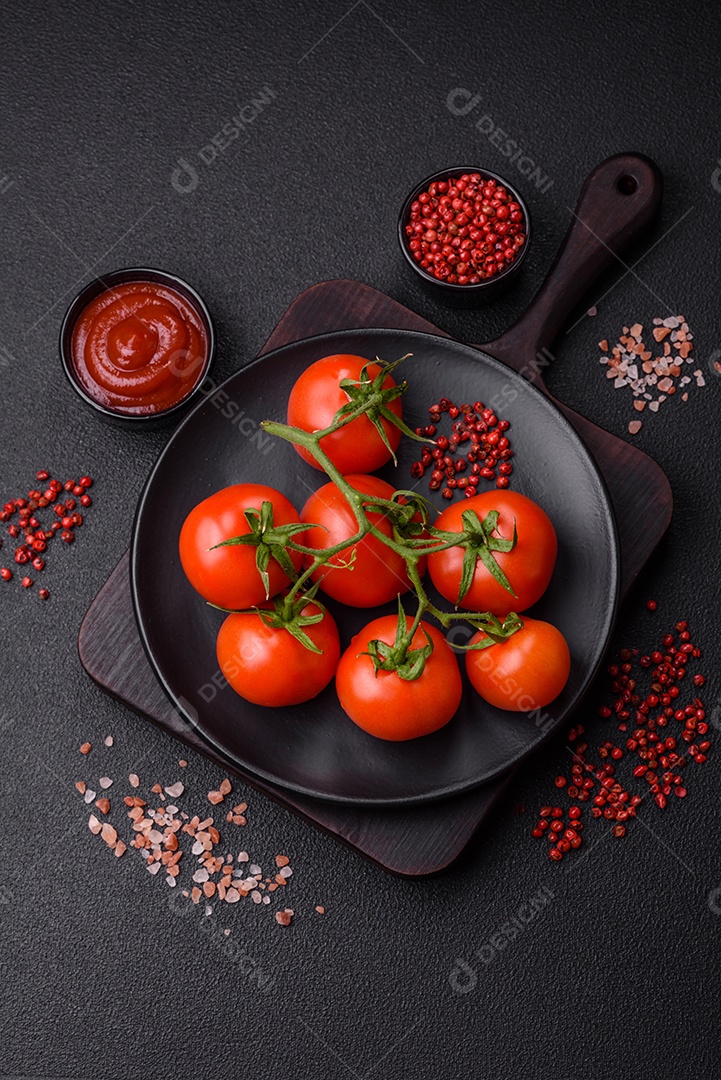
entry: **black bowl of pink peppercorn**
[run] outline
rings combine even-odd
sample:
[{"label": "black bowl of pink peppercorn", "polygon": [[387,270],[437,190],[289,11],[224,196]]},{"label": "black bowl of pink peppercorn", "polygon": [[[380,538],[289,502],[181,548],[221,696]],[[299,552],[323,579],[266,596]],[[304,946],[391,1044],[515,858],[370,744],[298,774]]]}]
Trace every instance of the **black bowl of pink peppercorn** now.
[{"label": "black bowl of pink peppercorn", "polygon": [[398,239],[405,259],[423,282],[445,293],[447,298],[471,300],[490,299],[506,287],[519,272],[530,244],[531,224],[528,208],[518,191],[503,178],[487,170],[471,167],[457,167],[439,171],[427,177],[412,190],[403,204],[398,223]]}]

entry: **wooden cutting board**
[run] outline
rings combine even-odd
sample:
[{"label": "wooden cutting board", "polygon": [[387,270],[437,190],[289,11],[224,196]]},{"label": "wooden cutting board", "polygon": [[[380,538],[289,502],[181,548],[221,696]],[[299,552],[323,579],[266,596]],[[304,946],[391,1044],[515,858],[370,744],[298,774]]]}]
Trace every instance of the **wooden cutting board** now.
[{"label": "wooden cutting board", "polygon": [[[86,671],[106,692],[253,787],[329,833],[389,871],[415,877],[439,872],[458,857],[509,783],[513,774],[462,796],[428,805],[401,809],[360,809],[312,799],[267,783],[239,769],[214,748],[174,710],[157,681],[138,636],[129,588],[129,560],[127,552],[87,612],[79,634],[79,653]],[[661,185],[653,163],[633,155],[622,155],[600,164],[585,183],[569,233],[547,280],[528,312],[500,339],[479,347],[526,375],[546,394],[537,359],[544,358],[564,319],[616,251],[657,213]],[[647,455],[557,402],[588,446],[606,481],[617,522],[621,552],[621,595],[625,596],[670,523],[672,504],[670,487],[663,471]],[[353,281],[329,281],[306,290],[291,305],[263,347],[261,354],[303,338],[335,330],[365,327],[388,327],[448,335],[375,288]],[[636,204],[626,184],[628,176],[639,178]]]}]

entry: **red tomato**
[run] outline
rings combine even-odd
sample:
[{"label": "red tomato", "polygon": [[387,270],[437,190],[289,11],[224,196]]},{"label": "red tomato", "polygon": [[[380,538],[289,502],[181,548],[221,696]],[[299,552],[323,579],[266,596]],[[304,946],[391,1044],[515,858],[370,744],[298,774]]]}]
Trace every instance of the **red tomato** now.
[{"label": "red tomato", "polygon": [[[404,559],[376,537],[368,535],[355,545],[356,556],[351,568],[343,568],[338,565],[349,560],[352,548],[338,554],[314,574],[313,578],[322,582],[321,587],[326,594],[352,607],[372,607],[387,603],[411,588]],[[350,504],[334,483],[330,482],[311,494],[301,513],[301,521],[316,524],[305,532],[304,544],[319,551],[350,539],[358,532],[358,523]],[[351,486],[362,493],[379,498],[390,499],[395,491],[389,484],[375,476],[350,474],[345,478]],[[382,513],[368,512],[369,519],[385,536],[392,536],[392,525]],[[426,559],[419,560],[419,574],[425,573]],[[311,559],[308,555],[306,565],[310,565]]]},{"label": "red tomato", "polygon": [[[256,547],[243,545],[209,549],[229,538],[250,533],[250,527],[245,517],[245,510],[253,508],[260,512],[262,502],[272,502],[274,525],[296,524],[300,520],[295,508],[280,492],[264,485],[247,483],[226,487],[202,501],[188,515],[180,532],[179,549],[181,563],[189,582],[207,601],[223,608],[236,609],[252,606],[266,600],[266,592],[256,565]],[[271,597],[289,585],[289,578],[275,559],[271,558],[268,568]],[[294,553],[291,560],[298,569],[302,563],[302,555]],[[294,538],[302,543],[302,534]]]},{"label": "red tomato", "polygon": [[[570,654],[567,642],[559,630],[549,623],[524,616],[522,628],[504,642],[494,644],[481,651],[467,651],[466,656],[466,670],[472,685],[485,700],[498,708],[511,711],[526,712],[546,706],[558,696],[566,684],[570,673]],[[471,640],[471,644],[482,640],[485,635],[480,630]]]},{"label": "red tomato", "polygon": [[[371,735],[388,741],[403,741],[432,733],[445,725],[458,709],[462,694],[462,683],[457,660],[441,632],[429,624],[422,622],[415,632],[411,645],[413,649],[427,646],[425,632],[429,634],[434,647],[419,678],[413,681],[404,680],[394,671],[375,671],[372,659],[366,653],[370,640],[381,640],[392,646],[395,640],[398,617],[394,614],[373,620],[356,635],[341,658],[336,675],[336,687],[341,707],[356,724]],[[406,623],[409,629],[413,621],[409,616]]]},{"label": "red tomato", "polygon": [[[303,630],[315,645],[322,650],[320,654],[309,650],[286,629],[267,626],[258,613],[233,613],[226,618],[219,631],[217,642],[217,658],[222,673],[234,690],[248,701],[262,706],[281,707],[298,704],[313,698],[330,682],[336,670],[340,654],[340,644],[337,626],[331,615],[325,611],[321,622],[303,626]],[[302,616],[317,614],[323,610],[311,602],[302,611]]]},{"label": "red tomato", "polygon": [[[472,584],[459,605],[467,610],[488,611],[498,616],[524,611],[543,595],[551,579],[557,555],[557,538],[552,523],[540,506],[524,495],[508,490],[487,491],[449,506],[434,523],[436,528],[452,532],[463,532],[462,514],[469,510],[475,511],[481,521],[493,510],[500,512],[495,534],[511,540],[516,522],[517,542],[512,551],[491,553],[504,572],[516,595],[512,595],[493,576],[480,559],[477,560]],[[433,584],[447,600],[457,603],[465,550],[461,545],[429,556],[428,565]]]},{"label": "red tomato", "polygon": [[[329,427],[340,408],[350,400],[349,395],[339,385],[342,379],[360,380],[363,367],[369,363],[365,358],[349,354],[334,354],[318,360],[303,372],[294,385],[289,398],[287,420],[288,424],[311,433]],[[321,447],[341,473],[368,473],[377,470],[389,460],[392,456],[372,422],[364,414],[322,440]],[[400,441],[401,431],[389,421],[383,418],[381,422],[391,447],[395,451]],[[296,446],[297,450],[306,461],[318,469],[322,468],[305,448]],[[402,413],[401,399],[397,398],[388,403],[389,410],[400,418]],[[378,364],[370,363],[366,374],[371,380],[382,371]],[[383,383],[383,389],[395,386],[395,380],[389,374]]]}]

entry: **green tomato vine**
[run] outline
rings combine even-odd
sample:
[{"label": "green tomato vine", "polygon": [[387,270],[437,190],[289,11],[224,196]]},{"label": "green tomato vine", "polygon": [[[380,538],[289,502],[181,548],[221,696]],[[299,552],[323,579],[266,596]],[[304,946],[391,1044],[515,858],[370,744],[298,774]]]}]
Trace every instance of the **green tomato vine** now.
[{"label": "green tomato vine", "polygon": [[[338,554],[349,553],[342,566],[352,569],[356,545],[371,534],[404,560],[418,605],[410,627],[400,599],[396,637],[393,646],[377,640],[368,645],[376,671],[394,671],[402,678],[410,681],[419,678],[434,646],[428,634],[424,647],[412,649],[413,640],[425,614],[433,617],[447,630],[459,619],[485,635],[477,644],[458,648],[482,649],[505,641],[523,625],[516,613],[509,614],[502,622],[489,612],[448,612],[437,607],[428,596],[418,570],[419,561],[426,556],[457,546],[465,548],[458,600],[459,605],[469,589],[478,559],[511,595],[516,595],[493,553],[511,551],[517,542],[516,527],[511,538],[498,535],[498,511],[491,511],[482,521],[473,510],[464,511],[462,533],[440,531],[429,522],[432,506],[424,496],[410,490],[398,489],[389,500],[370,496],[356,490],[334,465],[321,445],[322,440],[365,414],[371,421],[396,462],[385,428],[384,420],[415,441],[429,442],[412,431],[387,405],[407,390],[406,381],[384,388],[384,381],[410,353],[391,364],[376,358],[381,371],[371,379],[366,365],[358,381],[344,380],[340,385],[349,397],[327,428],[312,432],[267,419],[260,425],[266,432],[307,450],[344,496],[356,517],[357,531],[350,539],[318,551],[293,539],[310,525],[273,526],[272,504],[265,502],[260,509],[245,513],[251,530],[247,535],[231,538],[217,546],[240,544],[256,546],[256,564],[268,592],[267,568],[271,557],[277,560],[293,583],[286,594],[274,600],[272,614],[259,608],[257,612],[269,625],[283,626],[308,648],[308,638],[302,631],[304,606],[312,601],[322,607],[316,597],[317,585],[312,583],[313,575]],[[392,536],[388,536],[371,521],[369,512],[382,513],[392,524]],[[312,558],[304,570],[296,572],[288,551]]]}]

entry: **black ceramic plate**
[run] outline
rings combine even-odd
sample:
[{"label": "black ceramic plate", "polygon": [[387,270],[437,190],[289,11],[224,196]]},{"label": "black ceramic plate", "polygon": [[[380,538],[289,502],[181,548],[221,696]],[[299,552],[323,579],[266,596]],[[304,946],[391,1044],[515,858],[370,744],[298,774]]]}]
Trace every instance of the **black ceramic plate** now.
[{"label": "black ceramic plate", "polygon": [[[139,503],[132,542],[132,592],[142,640],[162,684],[180,713],[240,767],[277,784],[317,797],[356,804],[389,805],[427,801],[458,793],[493,779],[531,753],[577,706],[602,660],[618,604],[619,560],[615,525],[604,483],[579,437],[553,404],[519,375],[491,357],[458,342],[415,332],[371,329],[336,332],[286,346],[245,367],[197,406],[177,429],[154,468]],[[551,585],[533,613],[556,624],[569,640],[572,656],[571,678],[562,694],[541,716],[503,713],[485,704],[466,683],[459,712],[441,732],[407,743],[382,742],[362,732],[341,711],[332,683],[316,700],[284,710],[253,706],[222,685],[215,654],[215,638],[224,615],[206,605],[185,580],[176,549],[183,520],[194,505],[220,488],[239,482],[264,482],[280,490],[300,509],[311,491],[323,484],[325,476],[305,463],[288,443],[265,436],[258,423],[266,418],[285,420],[288,393],[299,374],[314,360],[338,351],[391,360],[409,352],[414,355],[402,368],[410,387],[404,398],[404,416],[412,428],[426,422],[428,405],[442,395],[458,401],[500,402],[499,414],[510,420],[515,457],[512,487],[538,501],[553,520],[559,539],[558,559]],[[339,625],[343,647],[368,620],[393,609],[350,609],[327,603]],[[392,465],[379,474],[400,488],[412,486],[409,470],[418,447],[403,439],[396,471]]]}]

